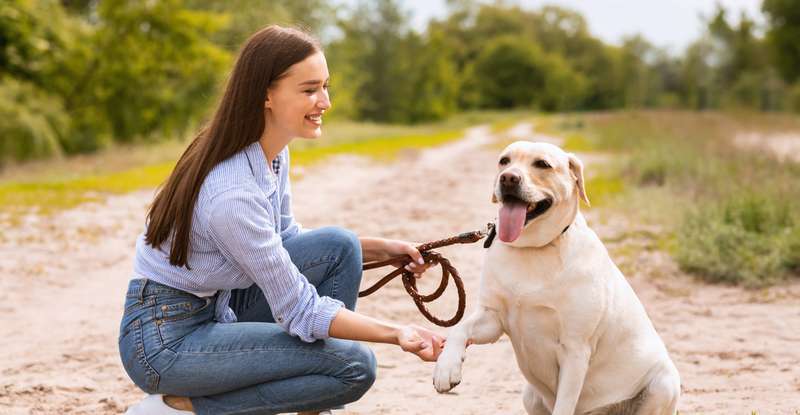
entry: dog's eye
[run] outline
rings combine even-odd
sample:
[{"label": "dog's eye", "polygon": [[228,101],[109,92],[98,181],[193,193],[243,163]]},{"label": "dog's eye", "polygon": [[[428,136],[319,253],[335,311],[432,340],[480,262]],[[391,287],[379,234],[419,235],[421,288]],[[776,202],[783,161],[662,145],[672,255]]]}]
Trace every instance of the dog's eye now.
[{"label": "dog's eye", "polygon": [[536,160],[533,164],[535,167],[543,169],[549,169],[553,167],[546,161],[542,159],[538,160]]},{"label": "dog's eye", "polygon": [[502,157],[499,162],[500,165],[507,165],[510,161],[511,160],[507,157]]}]

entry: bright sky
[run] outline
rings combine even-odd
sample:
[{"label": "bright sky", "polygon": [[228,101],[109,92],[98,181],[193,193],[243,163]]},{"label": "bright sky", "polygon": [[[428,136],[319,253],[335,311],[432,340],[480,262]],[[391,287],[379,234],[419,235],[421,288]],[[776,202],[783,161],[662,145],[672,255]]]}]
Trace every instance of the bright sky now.
[{"label": "bright sky", "polygon": [[[710,16],[718,3],[729,11],[727,15],[736,22],[742,10],[758,22],[763,22],[760,0],[522,0],[505,0],[510,4],[518,4],[526,8],[536,9],[547,3],[573,9],[582,13],[587,20],[592,33],[608,43],[618,44],[624,36],[639,33],[657,46],[668,47],[673,53],[678,53],[701,35],[704,27],[701,21],[700,16]],[[401,0],[400,2],[411,14],[413,27],[423,30],[430,17],[442,18],[447,12],[445,0]],[[353,3],[355,0],[343,0],[344,3]]]}]

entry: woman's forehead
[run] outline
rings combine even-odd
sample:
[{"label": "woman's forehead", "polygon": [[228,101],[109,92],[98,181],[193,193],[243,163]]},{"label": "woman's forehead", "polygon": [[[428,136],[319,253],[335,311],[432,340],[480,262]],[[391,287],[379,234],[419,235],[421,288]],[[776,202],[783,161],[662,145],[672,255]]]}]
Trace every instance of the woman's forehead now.
[{"label": "woman's forehead", "polygon": [[327,80],[329,76],[327,65],[324,55],[320,52],[318,52],[291,66],[287,71],[286,78],[290,78],[298,84],[308,81],[312,81],[323,82]]}]

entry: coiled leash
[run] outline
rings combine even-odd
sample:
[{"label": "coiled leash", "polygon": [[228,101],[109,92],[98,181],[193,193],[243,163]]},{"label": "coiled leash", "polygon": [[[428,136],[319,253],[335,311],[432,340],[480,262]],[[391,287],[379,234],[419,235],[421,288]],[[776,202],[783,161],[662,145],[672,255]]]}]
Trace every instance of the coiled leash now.
[{"label": "coiled leash", "polygon": [[[405,289],[412,298],[420,312],[431,322],[442,327],[449,327],[458,323],[463,316],[465,309],[465,292],[463,284],[456,268],[451,264],[449,260],[433,250],[434,249],[451,245],[474,243],[488,236],[483,247],[488,248],[495,234],[494,223],[489,223],[486,230],[479,230],[460,234],[456,236],[422,244],[417,247],[421,254],[426,264],[439,265],[442,269],[442,278],[439,286],[433,293],[426,295],[420,294],[417,288],[414,273],[404,269],[401,265],[413,261],[409,255],[403,255],[394,257],[381,261],[368,262],[363,265],[363,271],[391,265],[399,266],[399,268],[386,275],[370,287],[359,293],[359,297],[365,297],[375,292],[397,276],[402,274],[402,279]],[[451,275],[458,291],[458,308],[454,316],[448,320],[442,320],[432,315],[424,305],[439,298],[447,287]]]}]

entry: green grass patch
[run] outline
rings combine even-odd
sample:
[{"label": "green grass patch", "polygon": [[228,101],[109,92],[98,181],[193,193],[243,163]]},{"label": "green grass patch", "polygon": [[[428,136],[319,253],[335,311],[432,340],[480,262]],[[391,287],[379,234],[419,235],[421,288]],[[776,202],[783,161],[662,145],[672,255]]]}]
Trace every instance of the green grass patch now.
[{"label": "green grass patch", "polygon": [[90,175],[78,178],[61,180],[51,180],[40,182],[13,182],[0,184],[0,205],[3,211],[10,213],[17,213],[34,208],[40,213],[47,214],[58,210],[70,208],[86,202],[102,200],[102,194],[119,194],[159,185],[168,175],[174,166],[173,161],[154,165],[135,168],[120,172],[98,175]]},{"label": "green grass patch", "polygon": [[749,192],[719,202],[702,205],[687,214],[679,230],[676,247],[676,258],[683,269],[694,272],[707,281],[740,284],[750,287],[760,287],[781,281],[800,269],[800,225],[792,216],[791,207],[786,199],[778,195],[767,195],[760,192]]},{"label": "green grass patch", "polygon": [[394,137],[382,137],[350,142],[335,142],[330,144],[296,149],[292,149],[292,164],[297,165],[307,165],[312,164],[332,155],[343,154],[352,154],[381,159],[390,159],[395,157],[403,151],[441,145],[460,138],[465,134],[461,129],[456,131],[448,131],[427,135],[413,135]]},{"label": "green grass patch", "polygon": [[625,189],[624,181],[620,177],[616,175],[606,173],[602,173],[593,176],[587,179],[585,185],[588,197],[592,207],[600,207],[606,205],[609,201],[623,193]]},{"label": "green grass patch", "polygon": [[571,133],[564,136],[564,142],[562,147],[565,151],[574,152],[587,152],[596,151],[595,147],[588,139],[584,134],[578,133]]}]

